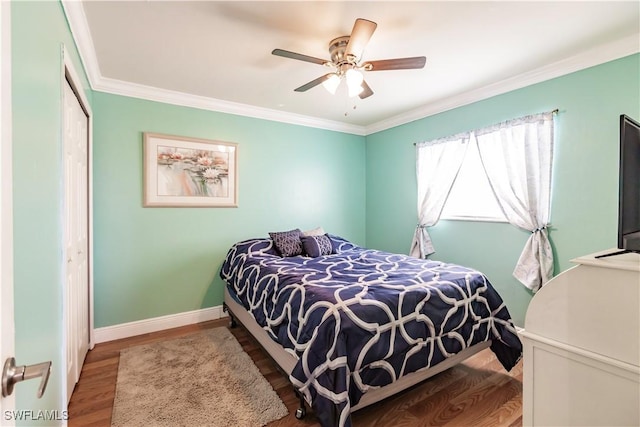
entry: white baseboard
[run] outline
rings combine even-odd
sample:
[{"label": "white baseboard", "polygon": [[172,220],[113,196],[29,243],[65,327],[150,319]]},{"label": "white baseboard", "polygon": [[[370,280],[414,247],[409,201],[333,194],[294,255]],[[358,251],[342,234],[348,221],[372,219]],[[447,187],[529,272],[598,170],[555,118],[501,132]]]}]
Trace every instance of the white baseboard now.
[{"label": "white baseboard", "polygon": [[94,329],[94,337],[95,343],[101,343],[134,336],[178,327],[221,318],[228,315],[222,311],[222,306],[216,306],[192,311],[174,314],[116,325],[98,328]]}]

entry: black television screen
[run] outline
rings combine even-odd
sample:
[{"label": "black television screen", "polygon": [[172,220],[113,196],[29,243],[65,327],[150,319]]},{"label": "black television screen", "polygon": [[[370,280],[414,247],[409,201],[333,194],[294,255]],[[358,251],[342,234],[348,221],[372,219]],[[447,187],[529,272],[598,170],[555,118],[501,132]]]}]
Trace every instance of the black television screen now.
[{"label": "black television screen", "polygon": [[620,163],[618,241],[618,248],[627,251],[640,252],[640,123],[623,114],[620,118]]}]

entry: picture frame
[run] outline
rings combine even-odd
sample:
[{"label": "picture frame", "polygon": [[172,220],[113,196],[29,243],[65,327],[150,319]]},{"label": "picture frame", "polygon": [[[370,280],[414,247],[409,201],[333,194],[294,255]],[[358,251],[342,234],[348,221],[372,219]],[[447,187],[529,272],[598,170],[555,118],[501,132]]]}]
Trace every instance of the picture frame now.
[{"label": "picture frame", "polygon": [[143,136],[143,172],[144,178],[143,193],[143,207],[237,207],[237,143],[176,136],[145,132]]}]

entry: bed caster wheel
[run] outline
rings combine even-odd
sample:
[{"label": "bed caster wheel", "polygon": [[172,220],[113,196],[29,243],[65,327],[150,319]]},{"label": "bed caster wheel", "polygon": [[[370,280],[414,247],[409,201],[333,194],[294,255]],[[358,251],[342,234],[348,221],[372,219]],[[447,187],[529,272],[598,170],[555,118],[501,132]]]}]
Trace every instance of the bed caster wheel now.
[{"label": "bed caster wheel", "polygon": [[306,415],[306,411],[305,408],[298,408],[295,413],[295,417],[299,420],[303,419]]},{"label": "bed caster wheel", "polygon": [[235,319],[231,313],[226,303],[224,301],[222,306],[223,312],[225,312],[229,314],[230,319],[229,324],[229,328],[235,328],[237,325],[237,323]]}]

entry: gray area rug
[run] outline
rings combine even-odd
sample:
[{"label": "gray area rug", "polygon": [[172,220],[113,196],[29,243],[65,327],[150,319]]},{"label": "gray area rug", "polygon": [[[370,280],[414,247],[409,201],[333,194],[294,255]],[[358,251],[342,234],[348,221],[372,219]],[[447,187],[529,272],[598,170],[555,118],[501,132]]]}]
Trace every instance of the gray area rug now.
[{"label": "gray area rug", "polygon": [[205,426],[209,427],[248,426],[261,426],[287,415],[288,410],[270,385],[231,333],[225,328],[215,328],[172,340],[132,347],[121,351],[111,426],[116,427],[157,426]]}]

